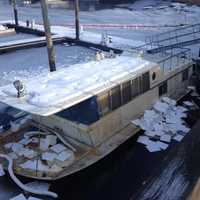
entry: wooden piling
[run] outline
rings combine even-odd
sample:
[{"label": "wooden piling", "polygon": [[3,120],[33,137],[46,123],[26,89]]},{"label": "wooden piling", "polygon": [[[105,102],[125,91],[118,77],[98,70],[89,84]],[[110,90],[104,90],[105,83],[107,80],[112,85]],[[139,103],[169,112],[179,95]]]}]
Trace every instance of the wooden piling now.
[{"label": "wooden piling", "polygon": [[14,19],[16,27],[17,26],[19,25],[18,18],[18,13],[16,4],[16,0],[13,0],[12,2],[14,14]]},{"label": "wooden piling", "polygon": [[43,22],[45,31],[47,46],[48,56],[49,62],[50,72],[56,71],[55,56],[55,54],[53,44],[51,33],[49,20],[48,17],[48,11],[47,4],[46,0],[41,0],[41,5],[43,18]]},{"label": "wooden piling", "polygon": [[79,0],[75,0],[75,17],[76,31],[76,40],[80,40],[80,26],[79,13],[80,9],[79,4]]}]

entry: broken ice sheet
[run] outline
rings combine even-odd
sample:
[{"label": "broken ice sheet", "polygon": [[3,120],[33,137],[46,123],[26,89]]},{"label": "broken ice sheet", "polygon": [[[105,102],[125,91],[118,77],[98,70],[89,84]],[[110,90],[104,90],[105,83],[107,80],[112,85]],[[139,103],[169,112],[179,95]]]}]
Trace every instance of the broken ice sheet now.
[{"label": "broken ice sheet", "polygon": [[157,101],[154,105],[153,108],[157,111],[162,113],[166,113],[168,111],[169,107],[170,106],[166,103],[162,103],[164,102]]},{"label": "broken ice sheet", "polygon": [[182,139],[184,138],[184,136],[177,134],[173,139],[179,142],[183,140]]},{"label": "broken ice sheet", "polygon": [[186,106],[191,107],[195,105],[191,102],[189,101],[185,101],[182,103]]},{"label": "broken ice sheet", "polygon": [[50,184],[46,182],[36,181],[32,181],[34,182],[30,182],[25,185],[36,190],[43,191],[48,191],[50,187]]},{"label": "broken ice sheet", "polygon": [[162,149],[162,150],[166,150],[167,149],[169,145],[165,143],[158,141],[156,143],[158,147]]},{"label": "broken ice sheet", "polygon": [[145,136],[139,136],[138,140],[137,141],[137,142],[142,144],[147,145],[151,142],[150,141],[149,137]]},{"label": "broken ice sheet", "polygon": [[27,200],[25,196],[23,194],[19,194],[21,195],[18,195],[10,199],[11,200]]},{"label": "broken ice sheet", "polygon": [[162,141],[167,142],[171,142],[171,136],[166,134],[165,134],[161,136],[160,139]]},{"label": "broken ice sheet", "polygon": [[161,151],[161,148],[155,143],[151,143],[147,145],[146,148],[149,152],[154,152]]},{"label": "broken ice sheet", "polygon": [[34,197],[32,197],[32,196],[27,199],[29,200],[42,200],[42,199]]},{"label": "broken ice sheet", "polygon": [[172,99],[171,99],[168,97],[163,97],[162,100],[164,102],[170,104],[174,106],[176,105],[176,101]]}]

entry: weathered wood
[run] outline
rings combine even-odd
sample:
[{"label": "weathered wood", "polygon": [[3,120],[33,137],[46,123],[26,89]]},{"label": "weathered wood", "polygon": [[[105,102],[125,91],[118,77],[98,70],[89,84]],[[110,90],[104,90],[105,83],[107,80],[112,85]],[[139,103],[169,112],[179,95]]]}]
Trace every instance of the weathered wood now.
[{"label": "weathered wood", "polygon": [[79,9],[80,11],[79,4],[79,0],[75,0],[75,17],[76,31],[76,40],[79,40],[80,38],[80,29],[79,14]]},{"label": "weathered wood", "polygon": [[49,62],[50,72],[56,71],[55,56],[54,48],[53,47],[53,43],[51,35],[50,25],[48,17],[48,10],[46,0],[41,0],[41,4],[43,19],[44,26],[45,32],[46,37],[47,47]]},{"label": "weathered wood", "polygon": [[15,25],[19,25],[18,18],[18,13],[16,5],[16,0],[13,0],[12,2],[14,14]]}]

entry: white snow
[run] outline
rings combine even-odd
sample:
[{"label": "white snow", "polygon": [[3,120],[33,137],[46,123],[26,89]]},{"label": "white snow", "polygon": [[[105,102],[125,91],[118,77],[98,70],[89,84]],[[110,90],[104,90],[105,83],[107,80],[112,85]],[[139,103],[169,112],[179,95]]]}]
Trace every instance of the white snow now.
[{"label": "white snow", "polygon": [[182,103],[186,106],[187,106],[191,107],[195,105],[191,102],[189,101],[185,101]]},{"label": "white snow", "polygon": [[185,137],[181,135],[176,135],[173,139],[179,142]]},{"label": "white snow", "polygon": [[36,181],[32,181],[34,182],[30,182],[25,185],[36,190],[41,191],[48,191],[50,187],[50,184],[46,182]]},{"label": "white snow", "polygon": [[2,31],[6,30],[6,27],[2,25],[0,25],[0,31]]},{"label": "white snow", "polygon": [[0,93],[1,101],[14,107],[30,112],[41,115],[49,115],[69,107],[81,101],[94,95],[99,92],[112,87],[119,83],[117,82],[126,77],[133,77],[140,71],[145,71],[151,68],[156,65],[139,57],[118,56],[114,59],[106,59],[99,62],[95,62],[95,61],[83,64],[79,64],[71,66],[67,68],[51,73],[45,75],[41,75],[24,83],[26,88],[27,94],[23,101],[16,96],[16,91],[12,84],[1,88],[0,89]]},{"label": "white snow", "polygon": [[161,141],[166,142],[171,142],[171,136],[166,134],[164,136],[163,134],[160,138]]}]

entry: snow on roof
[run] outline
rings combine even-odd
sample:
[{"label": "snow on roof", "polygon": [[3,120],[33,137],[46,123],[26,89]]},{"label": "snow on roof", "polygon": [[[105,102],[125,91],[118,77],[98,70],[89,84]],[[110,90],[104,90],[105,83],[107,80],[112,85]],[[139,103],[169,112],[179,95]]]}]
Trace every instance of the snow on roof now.
[{"label": "snow on roof", "polygon": [[28,112],[34,114],[44,116],[48,116],[70,107],[97,94],[101,92],[109,89],[125,80],[132,78],[139,73],[143,73],[156,65],[156,64],[145,60],[139,57],[118,56],[115,58],[110,59],[106,59],[99,61],[93,61],[88,63],[72,65],[72,66],[50,73],[46,74],[42,74],[37,77],[33,79],[28,80],[24,82],[26,89],[26,96],[22,98],[17,98],[17,92],[13,85],[11,84],[0,88],[0,101],[6,104],[11,106]]}]

